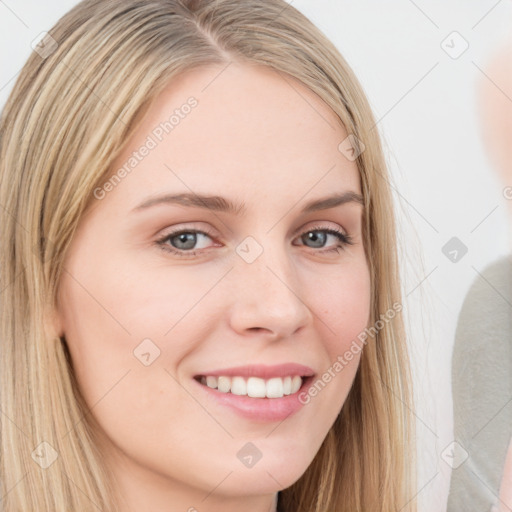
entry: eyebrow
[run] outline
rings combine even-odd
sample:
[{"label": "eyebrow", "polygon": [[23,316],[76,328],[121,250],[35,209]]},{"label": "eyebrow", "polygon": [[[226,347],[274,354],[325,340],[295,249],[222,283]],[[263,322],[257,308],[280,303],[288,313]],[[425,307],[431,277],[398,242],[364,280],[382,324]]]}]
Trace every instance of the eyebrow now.
[{"label": "eyebrow", "polygon": [[[179,194],[167,194],[149,198],[134,208],[132,212],[144,210],[157,205],[166,204],[176,204],[188,207],[195,207],[238,215],[243,215],[247,212],[245,203],[234,203],[224,197],[218,196],[202,195],[191,193],[183,193]],[[301,213],[308,213],[333,208],[348,203],[355,202],[364,205],[363,197],[358,193],[351,191],[345,191],[345,192],[310,201],[302,208]]]}]

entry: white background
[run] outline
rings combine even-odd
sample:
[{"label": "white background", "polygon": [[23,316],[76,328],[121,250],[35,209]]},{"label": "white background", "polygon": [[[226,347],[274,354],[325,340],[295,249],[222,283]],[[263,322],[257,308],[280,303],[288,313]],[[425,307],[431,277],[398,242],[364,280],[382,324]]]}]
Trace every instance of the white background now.
[{"label": "white background", "polygon": [[[290,3],[311,19],[336,45],[354,70],[363,86],[378,120],[395,188],[402,243],[401,253],[411,349],[415,374],[416,402],[413,408],[418,418],[420,487],[419,499],[424,512],[445,511],[451,469],[440,456],[453,437],[453,425],[450,375],[452,348],[458,313],[470,284],[488,264],[509,252],[507,206],[501,191],[505,185],[499,182],[483,148],[475,102],[475,80],[484,78],[481,72],[490,53],[510,31],[512,4],[509,0],[412,1],[408,0],[296,0]],[[4,104],[18,74],[31,50],[31,41],[54,24],[77,1],[67,0],[38,2],[34,0],[5,0],[0,2],[0,105]],[[451,58],[440,45],[455,30],[469,43],[469,48],[457,59]],[[440,250],[452,236],[458,237],[470,250],[457,264],[449,261]]]}]

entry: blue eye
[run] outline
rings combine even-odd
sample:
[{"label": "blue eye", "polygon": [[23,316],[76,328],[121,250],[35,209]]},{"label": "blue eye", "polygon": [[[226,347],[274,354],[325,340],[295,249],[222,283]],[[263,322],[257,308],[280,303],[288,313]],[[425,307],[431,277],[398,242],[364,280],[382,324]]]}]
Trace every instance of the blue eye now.
[{"label": "blue eye", "polygon": [[[164,250],[180,257],[188,257],[197,255],[198,251],[190,249],[197,249],[198,239],[205,237],[211,239],[213,235],[209,232],[192,229],[182,229],[167,234],[156,241],[157,245]],[[315,252],[326,253],[337,252],[342,249],[347,245],[353,245],[352,238],[348,235],[339,230],[330,228],[315,227],[304,232],[300,237],[305,246],[308,243],[312,243],[311,249],[323,249],[329,236],[335,237],[339,242],[333,247]]]},{"label": "blue eye", "polygon": [[197,231],[191,231],[189,232],[182,232],[178,234],[174,235],[168,235],[167,240],[175,239],[178,246],[177,249],[182,250],[192,249],[197,243],[198,235],[204,236],[205,234],[201,232]]},{"label": "blue eye", "polygon": [[[320,247],[324,247],[326,241],[329,235],[336,237],[339,241],[339,243],[336,247],[320,252],[327,252],[336,251],[341,248],[343,248],[347,245],[352,245],[353,242],[350,236],[338,230],[329,228],[314,228],[305,232],[300,238],[304,241],[308,241],[321,245],[316,245],[316,248]],[[320,232],[320,236],[318,235]]]},{"label": "blue eye", "polygon": [[212,235],[206,231],[202,231],[193,229],[184,229],[172,232],[165,235],[156,242],[162,249],[176,255],[185,257],[194,256],[198,253],[195,250],[191,251],[195,247],[198,242],[198,238],[205,237],[211,239]]}]

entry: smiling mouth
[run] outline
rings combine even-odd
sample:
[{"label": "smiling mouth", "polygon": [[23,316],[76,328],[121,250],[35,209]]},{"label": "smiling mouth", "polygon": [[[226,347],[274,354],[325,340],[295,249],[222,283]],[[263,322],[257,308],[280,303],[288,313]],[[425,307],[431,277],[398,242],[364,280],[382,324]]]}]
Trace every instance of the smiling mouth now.
[{"label": "smiling mouth", "polygon": [[302,377],[298,375],[291,375],[284,377],[276,377],[268,379],[263,379],[258,377],[226,376],[211,376],[199,375],[193,378],[203,385],[216,390],[222,393],[227,393],[242,396],[246,396],[254,398],[282,398],[297,393],[303,385],[305,381],[312,377]]}]

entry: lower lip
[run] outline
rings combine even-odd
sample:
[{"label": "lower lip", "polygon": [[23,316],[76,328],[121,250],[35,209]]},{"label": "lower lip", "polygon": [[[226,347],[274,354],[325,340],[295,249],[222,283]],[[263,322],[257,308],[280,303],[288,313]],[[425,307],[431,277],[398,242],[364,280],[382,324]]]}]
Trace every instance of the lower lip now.
[{"label": "lower lip", "polygon": [[243,395],[236,395],[229,392],[225,393],[209,387],[193,379],[196,384],[205,392],[219,403],[230,408],[242,416],[252,421],[269,422],[273,422],[282,421],[296,413],[305,405],[299,401],[299,395],[303,394],[311,384],[314,377],[312,376],[304,379],[301,387],[296,393],[278,398],[255,398]]}]

